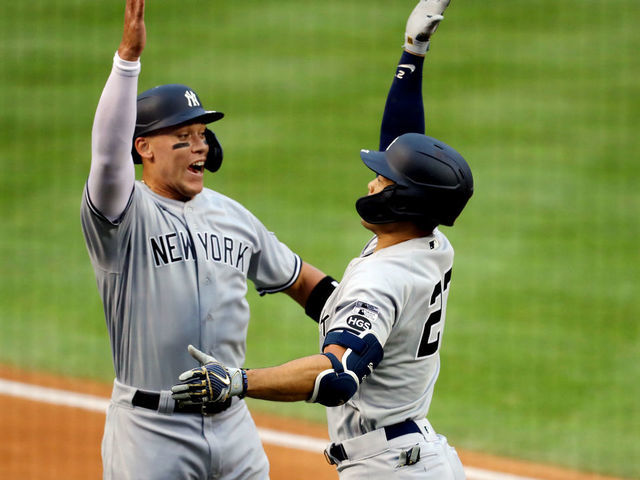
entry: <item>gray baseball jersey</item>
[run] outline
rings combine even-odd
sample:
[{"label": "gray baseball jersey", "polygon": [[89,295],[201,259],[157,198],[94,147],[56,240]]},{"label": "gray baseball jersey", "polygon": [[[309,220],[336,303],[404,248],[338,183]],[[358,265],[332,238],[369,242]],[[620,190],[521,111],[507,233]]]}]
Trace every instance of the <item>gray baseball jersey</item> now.
[{"label": "gray baseball jersey", "polygon": [[409,240],[374,252],[377,241],[376,237],[369,242],[360,256],[350,262],[339,285],[325,304],[320,323],[320,345],[329,331],[344,328],[359,333],[366,331],[375,333],[384,350],[384,358],[371,375],[365,378],[356,394],[345,405],[327,408],[328,427],[331,440],[336,444],[379,428],[409,419],[424,419],[427,415],[440,365],[439,352],[444,328],[453,259],[453,249],[447,238],[436,229],[433,235]]},{"label": "gray baseball jersey", "polygon": [[243,206],[223,195],[206,188],[188,202],[175,201],[156,194],[141,182],[136,182],[129,205],[118,222],[110,222],[94,208],[85,188],[81,210],[82,226],[104,306],[117,380],[125,384],[156,391],[169,389],[181,372],[193,368],[194,362],[187,352],[186,346],[191,343],[231,366],[241,366],[245,360],[246,335],[249,318],[249,307],[246,299],[247,279],[251,279],[262,294],[286,289],[294,283],[300,271],[301,260]]},{"label": "gray baseball jersey", "polygon": [[268,462],[255,425],[243,400],[237,399],[224,411],[211,415],[176,412],[169,388],[181,373],[194,367],[196,363],[187,352],[187,345],[192,344],[233,366],[241,366],[244,361],[249,309],[245,296],[249,278],[262,294],[284,290],[295,282],[301,272],[301,261],[240,204],[207,188],[186,203],[154,194],[145,184],[136,181],[130,152],[136,119],[136,95],[140,63],[122,60],[116,53],[111,72],[101,96],[93,123],[91,170],[83,196],[81,210],[82,227],[103,303],[116,375],[102,443],[103,479],[110,480],[185,478],[216,478],[228,480],[264,480],[268,478]]}]

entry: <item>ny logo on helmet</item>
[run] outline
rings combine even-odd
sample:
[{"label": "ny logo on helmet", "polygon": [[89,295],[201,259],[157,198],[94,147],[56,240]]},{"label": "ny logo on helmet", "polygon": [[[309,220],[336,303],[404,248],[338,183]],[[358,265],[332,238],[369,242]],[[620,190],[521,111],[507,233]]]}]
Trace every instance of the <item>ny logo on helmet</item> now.
[{"label": "ny logo on helmet", "polygon": [[200,104],[196,95],[193,91],[189,90],[185,91],[184,95],[187,99],[189,108],[190,107],[199,106]]}]

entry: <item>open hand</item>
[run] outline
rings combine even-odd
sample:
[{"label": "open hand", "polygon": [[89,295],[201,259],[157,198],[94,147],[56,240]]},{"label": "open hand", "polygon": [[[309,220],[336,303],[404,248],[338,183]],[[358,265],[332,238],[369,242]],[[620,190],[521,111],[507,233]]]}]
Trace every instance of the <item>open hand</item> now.
[{"label": "open hand", "polygon": [[230,396],[246,394],[246,375],[242,369],[226,367],[214,357],[206,354],[189,344],[188,350],[192,357],[199,361],[203,366],[183,372],[177,379],[181,381],[171,388],[173,399],[185,405],[212,403],[224,403]]},{"label": "open hand", "polygon": [[123,60],[134,61],[138,60],[144,48],[146,41],[146,30],[144,22],[144,12],[145,0],[126,0],[123,35],[122,40],[118,49],[118,54]]}]

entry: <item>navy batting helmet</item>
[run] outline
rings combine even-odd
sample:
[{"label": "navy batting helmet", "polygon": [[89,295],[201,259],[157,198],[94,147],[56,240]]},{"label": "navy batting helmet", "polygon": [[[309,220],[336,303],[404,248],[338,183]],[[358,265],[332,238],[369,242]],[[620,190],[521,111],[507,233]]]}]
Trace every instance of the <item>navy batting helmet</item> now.
[{"label": "navy batting helmet", "polygon": [[[222,118],[225,114],[215,111],[208,111],[203,108],[199,98],[195,92],[187,86],[179,84],[168,84],[155,87],[139,94],[137,98],[137,117],[133,140],[165,128],[191,123],[211,123]],[[205,135],[209,149],[204,167],[213,172],[219,170],[223,156],[223,150],[214,133],[206,128]],[[133,161],[137,164],[141,163],[141,158],[133,145],[132,151]]]},{"label": "navy batting helmet", "polygon": [[361,150],[361,159],[370,169],[395,182],[380,192],[360,198],[356,203],[356,208],[361,217],[366,221],[373,224],[380,224],[406,220],[415,222],[428,228],[432,228],[440,224],[451,226],[462,211],[473,193],[473,179],[469,165],[457,151],[437,139],[419,133],[407,133],[396,138],[384,152]]}]

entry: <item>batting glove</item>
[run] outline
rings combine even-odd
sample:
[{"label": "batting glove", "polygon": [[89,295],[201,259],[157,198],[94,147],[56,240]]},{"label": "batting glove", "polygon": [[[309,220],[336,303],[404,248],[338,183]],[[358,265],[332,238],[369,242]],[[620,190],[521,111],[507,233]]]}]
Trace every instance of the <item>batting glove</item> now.
[{"label": "batting glove", "polygon": [[247,389],[247,380],[246,373],[243,369],[228,367],[218,361],[215,357],[208,355],[189,344],[188,350],[192,357],[200,362],[203,366],[183,372],[178,378],[180,382],[171,388],[173,399],[183,405],[200,405],[208,403],[224,403],[230,396],[244,396]]},{"label": "batting glove", "polygon": [[449,4],[451,0],[420,0],[409,16],[406,27],[404,49],[411,53],[418,55],[425,55],[429,47],[429,41],[431,37],[435,32],[440,22],[444,18],[442,14]]}]

